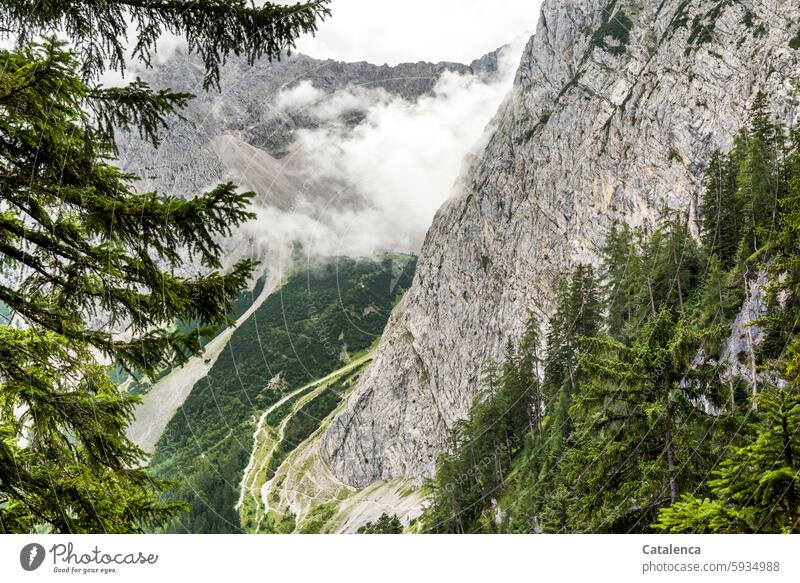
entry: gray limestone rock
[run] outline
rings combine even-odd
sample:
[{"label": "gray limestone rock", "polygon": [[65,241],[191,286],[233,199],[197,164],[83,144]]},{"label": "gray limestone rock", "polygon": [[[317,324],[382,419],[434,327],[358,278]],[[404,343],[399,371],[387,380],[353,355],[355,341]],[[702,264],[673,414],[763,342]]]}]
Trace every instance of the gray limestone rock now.
[{"label": "gray limestone rock", "polygon": [[419,478],[431,475],[451,424],[466,414],[478,387],[481,367],[488,358],[500,358],[507,338],[518,339],[529,310],[545,321],[550,312],[555,278],[578,262],[594,262],[612,220],[624,220],[633,225],[652,225],[664,208],[683,211],[694,224],[699,186],[711,150],[728,148],[747,115],[748,108],[757,91],[767,92],[777,114],[789,122],[797,120],[800,101],[800,52],[788,44],[800,25],[800,4],[786,0],[744,0],[736,2],[545,0],[537,30],[522,56],[514,87],[494,120],[495,130],[485,148],[458,183],[450,200],[440,209],[425,240],[414,283],[392,315],[374,360],[346,406],[325,434],[322,454],[337,478],[355,487],[400,476]]}]

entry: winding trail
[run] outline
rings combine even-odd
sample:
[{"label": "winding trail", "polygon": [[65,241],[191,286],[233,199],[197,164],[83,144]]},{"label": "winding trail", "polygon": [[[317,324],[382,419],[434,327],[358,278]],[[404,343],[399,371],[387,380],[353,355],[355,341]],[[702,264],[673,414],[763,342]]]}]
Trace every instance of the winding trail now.
[{"label": "winding trail", "polygon": [[[330,382],[357,368],[372,359],[375,352],[371,351],[366,354],[353,360],[343,367],[338,369],[323,377],[305,385],[289,393],[266,409],[260,417],[253,435],[253,447],[240,484],[240,495],[235,508],[239,511],[244,503],[246,494],[249,493],[258,507],[262,489],[273,480],[268,481],[263,485],[258,484],[259,477],[268,465],[275,451],[283,440],[286,427],[294,415],[306,404],[321,393]],[[309,392],[300,397],[275,429],[264,425],[269,414],[296,396],[309,390]],[[268,511],[265,499],[263,512],[257,511],[259,515],[259,524]],[[263,455],[259,455],[259,450],[269,443],[269,450]],[[276,432],[274,438],[269,434],[270,430]],[[259,467],[254,469],[257,462]],[[257,457],[260,461],[256,462]]]}]

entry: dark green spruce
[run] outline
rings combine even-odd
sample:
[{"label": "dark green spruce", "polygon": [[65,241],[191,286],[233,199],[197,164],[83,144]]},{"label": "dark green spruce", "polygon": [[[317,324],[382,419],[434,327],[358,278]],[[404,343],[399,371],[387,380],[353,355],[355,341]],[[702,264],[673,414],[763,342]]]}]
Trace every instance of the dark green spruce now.
[{"label": "dark green spruce", "polygon": [[[223,271],[219,241],[253,216],[247,208],[252,195],[226,183],[186,200],[163,193],[134,191],[136,177],[120,171],[115,165],[114,130],[136,131],[156,145],[169,117],[178,114],[192,96],[164,89],[154,90],[138,79],[123,88],[104,88],[95,83],[104,69],[124,70],[124,47],[132,45],[135,57],[148,64],[162,32],[185,36],[191,52],[199,53],[206,67],[206,86],[219,86],[219,67],[229,55],[276,58],[302,33],[315,31],[315,21],[328,13],[325,2],[255,8],[240,0],[86,2],[82,1],[18,2],[0,1],[0,35],[15,42],[15,49],[0,51],[0,266],[4,276],[0,288],[3,322],[0,326],[0,532],[134,532],[164,524],[185,506],[179,501],[164,504],[157,495],[169,485],[150,476],[142,453],[125,435],[137,398],[119,391],[109,378],[109,361],[130,372],[152,376],[169,365],[179,365],[200,351],[202,338],[228,323],[234,300],[249,281],[255,264],[246,259]],[[202,269],[197,276],[179,276],[176,268],[189,259]],[[172,331],[178,321],[199,323],[195,329]],[[47,36],[51,31],[62,31],[71,45]],[[124,38],[129,20],[136,24],[135,38]]]}]

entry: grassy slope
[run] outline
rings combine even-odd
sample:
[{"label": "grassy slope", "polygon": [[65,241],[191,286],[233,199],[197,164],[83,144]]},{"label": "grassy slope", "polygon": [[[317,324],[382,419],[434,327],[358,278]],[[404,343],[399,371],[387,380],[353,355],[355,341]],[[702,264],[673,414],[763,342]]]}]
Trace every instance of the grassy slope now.
[{"label": "grassy slope", "polygon": [[289,520],[289,512],[271,512],[266,516],[262,498],[262,491],[265,485],[269,488],[277,471],[285,461],[315,433],[321,428],[327,418],[337,409],[361,372],[372,358],[372,350],[357,357],[340,369],[289,394],[262,414],[253,436],[253,446],[248,464],[244,472],[237,508],[240,512],[242,526],[249,532],[279,532],[294,524],[294,515]]},{"label": "grassy slope", "polygon": [[[410,285],[415,262],[406,258],[388,257],[380,261],[342,259],[291,275],[232,336],[229,344],[205,378],[196,384],[187,400],[170,422],[157,446],[152,466],[156,476],[177,481],[181,486],[169,496],[190,501],[190,511],[173,524],[169,530],[180,532],[241,532],[236,506],[241,475],[249,459],[255,422],[263,411],[293,390],[346,364],[352,355],[366,350],[381,333],[397,296]],[[314,404],[314,411],[292,423],[293,443],[313,431],[321,418],[339,402],[331,391]]]}]

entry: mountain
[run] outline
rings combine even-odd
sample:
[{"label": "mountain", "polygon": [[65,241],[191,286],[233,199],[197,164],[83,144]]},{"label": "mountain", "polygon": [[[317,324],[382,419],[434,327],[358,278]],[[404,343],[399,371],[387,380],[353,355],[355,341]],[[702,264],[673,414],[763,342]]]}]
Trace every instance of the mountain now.
[{"label": "mountain", "polygon": [[[380,90],[409,102],[431,93],[444,72],[489,79],[498,72],[499,49],[466,65],[455,63],[405,63],[394,66],[319,60],[302,54],[285,57],[279,61],[257,61],[252,67],[242,58],[232,58],[221,71],[221,92],[201,90],[204,71],[195,56],[187,56],[180,51],[153,69],[145,72],[145,78],[151,85],[194,94],[189,107],[182,113],[182,118],[172,118],[161,145],[157,150],[135,133],[119,133],[121,167],[139,173],[141,190],[156,189],[180,195],[188,196],[226,179],[242,182],[242,173],[245,178],[242,185],[255,190],[263,202],[285,208],[291,203],[291,191],[304,192],[309,189],[296,174],[308,160],[292,161],[294,136],[298,130],[316,127],[331,120],[321,120],[310,112],[311,101],[300,101],[300,107],[283,107],[279,101],[281,93],[306,85],[326,97],[351,89]],[[356,105],[344,112],[346,123],[354,128],[363,118],[364,111]]]},{"label": "mountain", "polygon": [[481,370],[488,359],[501,359],[507,340],[518,341],[530,311],[543,327],[553,308],[555,280],[579,262],[597,264],[598,252],[614,220],[651,228],[667,208],[685,212],[696,234],[697,201],[709,156],[714,149],[730,150],[735,133],[746,124],[748,109],[759,91],[767,95],[775,116],[796,127],[800,110],[800,7],[796,3],[759,0],[729,1],[545,0],[535,35],[526,46],[512,90],[493,122],[496,128],[482,153],[472,163],[456,191],[437,214],[424,242],[413,284],[393,312],[370,366],[359,380],[346,406],[333,420],[322,439],[321,456],[336,479],[359,489],[384,480],[428,478],[456,420],[464,418],[478,389]]},{"label": "mountain", "polygon": [[[393,66],[318,60],[298,54],[274,62],[260,61],[249,67],[244,59],[231,59],[222,70],[221,92],[202,90],[203,71],[196,58],[179,52],[144,74],[152,86],[197,94],[180,116],[171,116],[161,145],[156,149],[135,133],[118,132],[121,167],[141,177],[136,187],[141,191],[152,190],[189,197],[227,180],[256,193],[254,209],[259,217],[224,242],[228,263],[244,256],[256,256],[262,263],[260,276],[290,264],[299,244],[307,255],[365,255],[375,252],[417,252],[438,202],[443,199],[457,167],[444,173],[437,165],[443,154],[452,167],[479,137],[484,125],[510,84],[512,69],[500,48],[469,64],[410,62]],[[459,111],[446,105],[453,100],[481,106],[464,111],[470,120],[457,119],[452,112],[440,135],[449,141],[440,145],[438,136],[422,143],[432,166],[427,174],[436,174],[445,185],[430,195],[419,179],[406,180],[400,164],[390,177],[374,171],[384,167],[370,158],[378,157],[387,135],[391,140],[390,124],[399,124],[412,142],[426,130],[423,119],[442,119],[444,113]]]},{"label": "mountain", "polygon": [[[183,484],[175,495],[189,500],[191,509],[169,530],[198,532],[354,530],[385,510],[400,514],[406,523],[420,512],[421,499],[402,481],[363,493],[329,476],[323,465],[304,472],[310,452],[318,459],[318,440],[332,415],[340,410],[373,354],[361,336],[379,337],[395,299],[409,286],[415,259],[408,255],[384,252],[393,241],[368,237],[350,258],[344,257],[340,237],[363,234],[365,223],[352,220],[360,212],[368,224],[376,216],[391,216],[361,185],[319,162],[322,154],[298,144],[300,136],[333,131],[332,142],[372,130],[377,122],[370,117],[375,109],[408,113],[450,97],[454,88],[482,96],[481,89],[511,81],[500,73],[501,48],[469,64],[412,62],[392,67],[318,60],[302,55],[250,65],[233,58],[222,70],[222,93],[200,91],[203,72],[194,59],[179,52],[146,74],[152,86],[198,93],[180,118],[175,117],[157,150],[135,134],[119,133],[120,159],[123,168],[140,175],[139,190],[157,190],[188,197],[228,179],[256,193],[253,208],[259,219],[222,243],[229,263],[242,256],[255,256],[262,262],[259,280],[239,299],[235,325],[208,341],[203,353],[182,367],[165,370],[153,385],[123,379],[126,387],[143,395],[127,435],[152,455],[154,475]],[[415,251],[419,245],[400,228],[396,235],[411,242],[402,249]],[[485,119],[470,122],[478,131],[461,143],[478,139]],[[347,512],[331,512],[333,499],[348,503]],[[416,211],[424,219],[420,239],[431,217]],[[497,103],[506,89],[493,89]],[[377,222],[372,231],[387,231]]]},{"label": "mountain", "polygon": [[[158,149],[135,133],[118,132],[121,166],[141,177],[139,191],[155,190],[188,197],[228,180],[255,192],[254,209],[260,218],[222,243],[229,263],[245,255],[259,258],[263,289],[249,295],[250,311],[236,315],[242,324],[277,287],[285,273],[302,263],[343,253],[342,233],[359,231],[352,214],[361,209],[368,221],[375,206],[357,186],[344,184],[341,178],[322,172],[313,152],[295,146],[297,131],[342,126],[340,136],[357,131],[373,101],[388,100],[395,106],[412,107],[416,99],[431,98],[444,73],[493,83],[498,75],[498,49],[467,65],[452,63],[405,63],[393,67],[315,59],[299,54],[275,62],[259,61],[250,67],[243,59],[231,59],[222,70],[223,93],[201,91],[204,70],[195,57],[178,52],[145,74],[152,86],[197,94],[180,117],[174,115]],[[149,452],[153,448],[164,427],[196,383],[206,374],[228,342],[233,330],[226,330],[211,342],[204,355],[161,379],[154,392],[146,397],[128,434]],[[358,255],[380,254],[388,249],[369,242],[360,246]],[[193,263],[187,260],[184,270],[194,271]],[[315,108],[324,109],[326,117],[318,116]],[[289,103],[287,95],[295,95],[297,103]]]}]

